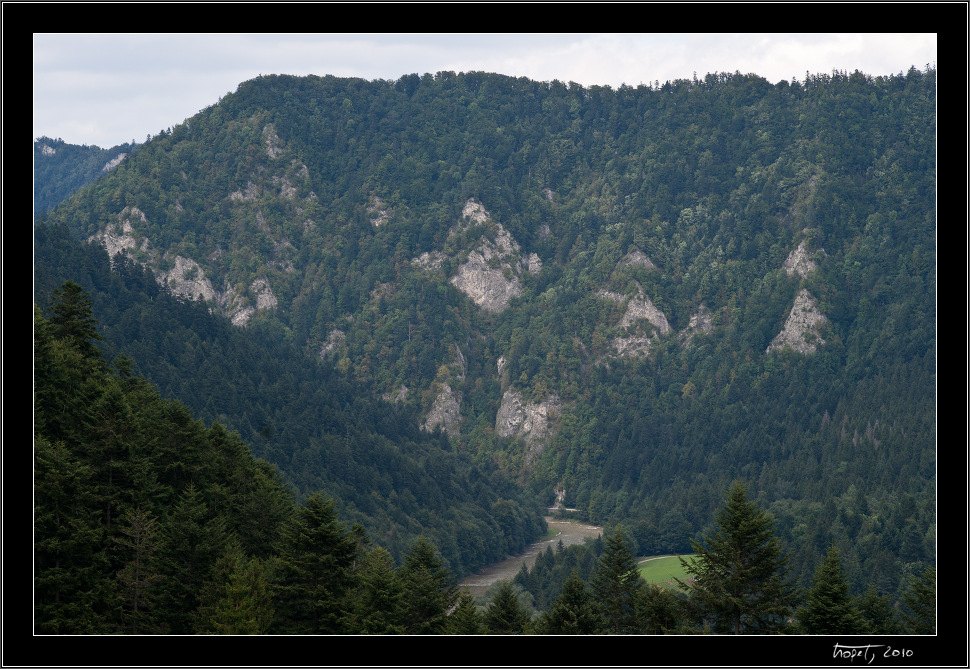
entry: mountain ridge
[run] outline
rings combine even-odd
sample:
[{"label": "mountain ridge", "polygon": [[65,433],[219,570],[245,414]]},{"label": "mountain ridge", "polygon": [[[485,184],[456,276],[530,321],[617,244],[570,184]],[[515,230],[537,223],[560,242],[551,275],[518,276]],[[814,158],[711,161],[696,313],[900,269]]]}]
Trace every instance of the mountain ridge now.
[{"label": "mountain ridge", "polygon": [[[936,397],[925,371],[935,369],[935,154],[935,70],[888,77],[836,73],[772,85],[755,75],[719,74],[652,87],[585,87],[481,73],[440,73],[390,82],[320,77],[269,76],[241,84],[236,93],[149,141],[104,178],[50,214],[86,239],[102,239],[128,207],[130,256],[155,263],[156,276],[186,292],[208,278],[213,307],[248,328],[270,326],[377,396],[392,394],[419,412],[426,427],[443,426],[456,450],[497,464],[548,503],[563,489],[565,504],[600,522],[636,515],[644,520],[639,542],[660,542],[670,494],[684,502],[686,525],[699,530],[727,476],[761,481],[760,489],[796,528],[828,491],[849,492],[829,475],[841,466],[869,470],[882,455],[856,452],[820,416],[864,428],[894,406],[905,423],[924,425],[918,444],[896,444],[893,457],[922,463],[902,469],[894,481],[864,483],[870,506],[846,497],[858,515],[899,488],[929,501],[935,431],[926,425],[925,401],[908,410],[888,388],[868,397],[858,394],[878,377],[917,375],[924,392]],[[540,449],[519,433],[498,430],[498,414],[512,392],[528,407],[555,397],[558,409]],[[809,541],[805,532],[790,540],[810,559]],[[922,516],[919,527],[925,543],[933,524]],[[898,575],[903,563],[882,571]]]}]

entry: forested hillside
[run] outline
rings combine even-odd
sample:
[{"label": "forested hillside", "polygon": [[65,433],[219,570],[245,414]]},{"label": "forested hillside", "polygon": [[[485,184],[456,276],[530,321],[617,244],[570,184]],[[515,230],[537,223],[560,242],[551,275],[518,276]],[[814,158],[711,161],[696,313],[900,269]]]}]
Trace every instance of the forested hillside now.
[{"label": "forested hillside", "polygon": [[[453,575],[433,546],[421,537],[412,541],[399,568],[387,550],[370,543],[362,526],[342,523],[333,500],[314,493],[297,506],[272,465],[254,458],[241,438],[217,423],[205,427],[181,402],[163,399],[151,384],[132,373],[130,358],[119,357],[110,365],[99,349],[100,329],[86,292],[69,280],[53,292],[47,317],[35,308],[34,551],[33,626],[34,634],[236,634],[445,633],[457,631],[448,611],[458,598]],[[154,661],[167,654],[184,653],[184,647],[168,647],[153,655]],[[52,647],[41,654],[50,661]]]},{"label": "forested hillside", "polygon": [[440,435],[420,432],[414,411],[370,397],[356,385],[319,362],[309,361],[273,327],[239,330],[223,318],[211,315],[203,303],[187,301],[157,284],[146,269],[128,260],[112,267],[102,246],[77,243],[65,229],[36,228],[35,268],[38,303],[46,306],[67,279],[89,287],[93,309],[98,315],[98,348],[108,360],[124,355],[134,372],[148,375],[165,398],[177,398],[206,424],[217,423],[246,436],[248,450],[282,469],[281,479],[300,502],[312,493],[323,492],[337,501],[341,522],[358,523],[399,562],[416,539],[424,537],[440,548],[446,564],[458,577],[518,551],[541,534],[545,526],[536,503],[490,464],[477,465],[452,449]]},{"label": "forested hillside", "polygon": [[96,146],[68,144],[59,138],[39,137],[34,141],[34,207],[36,215],[42,215],[68,197],[78,189],[89,184],[121,163],[136,147],[134,142],[105,149]]},{"label": "forested hillside", "polygon": [[[408,496],[421,526],[432,527],[439,510],[420,511],[436,493],[406,484],[367,449],[392,441],[420,472],[467,458],[492,482],[504,474],[521,482],[536,502],[551,505],[556,496],[595,523],[624,522],[642,554],[689,550],[689,540],[708,527],[731,480],[742,480],[772,514],[804,585],[831,545],[838,546],[853,589],[895,593],[925,565],[935,563],[936,377],[936,70],[929,67],[891,76],[840,72],[773,84],[755,75],[721,74],[634,88],[586,87],[475,72],[407,75],[396,81],[276,76],[247,81],[215,105],[151,138],[119,166],[53,210],[37,227],[53,240],[66,234],[103,244],[121,272],[202,301],[246,336],[224,335],[240,352],[267,353],[278,367],[227,361],[194,325],[186,324],[168,339],[150,341],[133,311],[127,321],[103,320],[118,351],[141,346],[132,356],[147,375],[204,417],[225,420],[305,493],[323,485],[356,496],[351,512],[376,519]],[[522,502],[513,502],[515,523],[533,523]],[[361,489],[380,491],[373,510],[362,500]],[[371,479],[356,473],[373,460]],[[368,427],[346,429],[349,416]]]}]

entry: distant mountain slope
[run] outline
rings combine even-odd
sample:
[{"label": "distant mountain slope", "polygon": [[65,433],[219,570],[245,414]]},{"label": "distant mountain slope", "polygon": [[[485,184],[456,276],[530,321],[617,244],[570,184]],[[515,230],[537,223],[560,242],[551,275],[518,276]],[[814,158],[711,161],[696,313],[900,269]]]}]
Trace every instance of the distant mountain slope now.
[{"label": "distant mountain slope", "polygon": [[69,144],[60,139],[53,139],[43,136],[36,139],[34,143],[34,207],[36,215],[42,215],[68,197],[77,190],[89,184],[118,165],[137,147],[134,143],[126,143],[105,149],[95,146]]},{"label": "distant mountain slope", "polygon": [[271,324],[240,330],[221,317],[210,315],[202,303],[185,301],[155,283],[148,271],[128,261],[111,267],[103,247],[74,241],[66,229],[39,225],[35,237],[35,288],[39,305],[45,305],[64,280],[74,280],[90,292],[100,326],[107,361],[123,353],[133,360],[135,371],[151,379],[164,397],[179,399],[206,423],[216,422],[243,435],[254,455],[276,464],[300,501],[316,490],[336,498],[342,521],[364,525],[369,537],[399,561],[420,535],[432,541],[458,577],[519,551],[545,531],[538,504],[488,463],[480,467],[452,450],[446,439],[420,431],[414,411],[375,399],[324,364],[311,362]]},{"label": "distant mountain slope", "polygon": [[370,393],[402,403],[427,430],[442,427],[456,450],[519,478],[546,504],[562,489],[565,503],[599,522],[635,521],[638,543],[673,552],[708,523],[729,480],[742,478],[782,520],[791,549],[808,565],[836,541],[857,584],[867,577],[896,584],[921,561],[934,561],[936,237],[936,70],[886,76],[839,72],[773,85],[756,75],[718,74],[651,87],[586,87],[475,72],[407,75],[395,81],[269,75],[248,82],[210,108],[154,137],[108,175],[55,209],[48,220],[148,266],[155,279],[253,331],[269,331]]}]

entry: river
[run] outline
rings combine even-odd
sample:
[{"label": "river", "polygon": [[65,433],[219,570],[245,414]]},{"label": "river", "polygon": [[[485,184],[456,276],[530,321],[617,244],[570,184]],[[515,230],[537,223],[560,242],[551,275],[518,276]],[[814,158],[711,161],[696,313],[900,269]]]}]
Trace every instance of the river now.
[{"label": "river", "polygon": [[469,591],[473,596],[483,595],[490,585],[500,580],[511,580],[520,570],[524,562],[530,569],[540,552],[545,550],[547,546],[552,546],[554,552],[560,539],[565,546],[582,543],[587,538],[594,538],[602,533],[603,528],[571,520],[558,520],[546,516],[548,526],[558,532],[555,537],[533,543],[521,554],[493,564],[461,581],[460,586]]}]

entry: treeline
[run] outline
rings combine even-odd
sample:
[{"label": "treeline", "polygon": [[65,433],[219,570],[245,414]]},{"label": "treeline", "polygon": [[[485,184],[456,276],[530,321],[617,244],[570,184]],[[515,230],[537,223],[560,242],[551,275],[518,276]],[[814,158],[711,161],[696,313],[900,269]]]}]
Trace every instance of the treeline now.
[{"label": "treeline", "polygon": [[749,499],[743,485],[734,483],[709,532],[689,544],[693,555],[679,558],[688,577],[665,584],[647,584],[637,569],[635,542],[623,526],[581,545],[549,547],[539,555],[531,569],[524,567],[513,579],[498,586],[488,609],[504,601],[504,619],[516,622],[505,630],[511,633],[569,634],[674,634],[931,635],[936,633],[936,568],[924,564],[894,597],[879,595],[874,585],[854,595],[845,576],[843,559],[837,548],[830,546],[822,560],[809,572],[806,589],[796,584],[800,580],[776,533],[775,518]]},{"label": "treeline", "polygon": [[218,423],[241,436],[255,456],[281,469],[281,478],[300,500],[320,490],[336,500],[344,521],[358,524],[399,563],[420,535],[433,542],[456,575],[462,576],[519,551],[542,534],[545,525],[538,505],[492,463],[475,463],[453,450],[445,437],[420,431],[413,408],[378,400],[326,364],[307,358],[302,349],[270,323],[240,330],[221,317],[210,314],[206,305],[181,299],[156,282],[148,268],[123,257],[117,258],[113,269],[103,245],[78,243],[66,229],[38,225],[35,229],[35,293],[38,304],[45,304],[66,279],[89,288],[98,320],[101,349],[107,358],[128,357],[136,373],[150,380],[163,397],[177,399],[205,424]]}]

